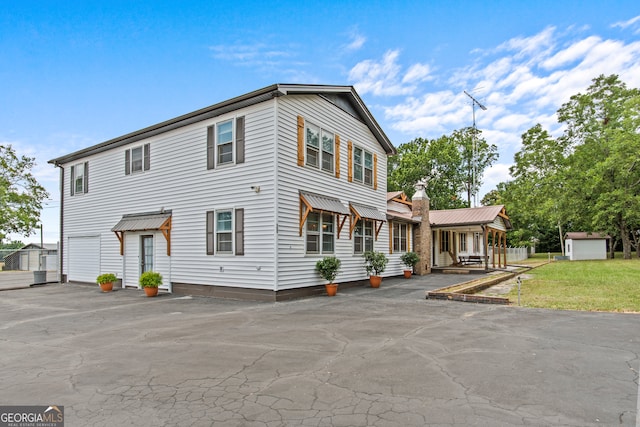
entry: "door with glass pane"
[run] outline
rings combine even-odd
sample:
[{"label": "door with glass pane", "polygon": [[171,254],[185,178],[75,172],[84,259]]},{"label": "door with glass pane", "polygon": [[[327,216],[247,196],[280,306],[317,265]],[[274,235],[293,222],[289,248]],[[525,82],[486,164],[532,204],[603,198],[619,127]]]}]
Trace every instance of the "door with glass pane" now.
[{"label": "door with glass pane", "polygon": [[140,272],[141,274],[148,271],[153,271],[154,267],[154,243],[152,235],[142,235],[141,238],[141,245],[140,268]]}]

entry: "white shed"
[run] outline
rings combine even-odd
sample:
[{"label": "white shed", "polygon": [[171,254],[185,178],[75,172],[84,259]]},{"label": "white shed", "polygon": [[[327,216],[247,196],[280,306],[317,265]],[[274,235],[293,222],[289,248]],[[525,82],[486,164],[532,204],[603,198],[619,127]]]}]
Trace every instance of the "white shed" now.
[{"label": "white shed", "polygon": [[610,236],[596,232],[568,232],[565,237],[565,252],[570,260],[592,260],[607,259],[607,242],[610,238]]}]

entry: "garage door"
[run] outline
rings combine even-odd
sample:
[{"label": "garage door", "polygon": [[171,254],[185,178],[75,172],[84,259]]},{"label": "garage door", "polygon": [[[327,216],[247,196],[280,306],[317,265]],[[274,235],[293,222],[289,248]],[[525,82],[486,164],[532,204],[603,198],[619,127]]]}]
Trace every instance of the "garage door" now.
[{"label": "garage door", "polygon": [[100,273],[100,236],[85,236],[83,237],[70,237],[68,243],[68,253],[67,268],[69,281],[90,282],[95,282],[96,278]]}]

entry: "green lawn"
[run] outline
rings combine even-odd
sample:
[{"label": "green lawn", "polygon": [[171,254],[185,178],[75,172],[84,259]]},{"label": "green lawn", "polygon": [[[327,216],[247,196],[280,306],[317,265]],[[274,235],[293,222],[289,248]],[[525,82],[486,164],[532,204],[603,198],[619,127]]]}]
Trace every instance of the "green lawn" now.
[{"label": "green lawn", "polygon": [[[620,259],[596,261],[557,261],[535,268],[527,273],[531,278],[522,280],[521,295],[521,306],[532,307],[572,310],[624,312],[635,312],[640,313],[640,260],[635,258],[631,260]],[[511,301],[517,301],[517,286],[508,295]]]}]

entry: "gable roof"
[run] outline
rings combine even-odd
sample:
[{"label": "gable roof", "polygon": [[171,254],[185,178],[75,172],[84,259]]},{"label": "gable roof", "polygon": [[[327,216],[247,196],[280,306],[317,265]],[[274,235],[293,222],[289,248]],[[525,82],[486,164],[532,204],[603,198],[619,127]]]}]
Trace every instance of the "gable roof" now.
[{"label": "gable roof", "polygon": [[502,217],[508,230],[512,228],[510,221],[507,216],[503,205],[498,205],[494,206],[486,206],[471,208],[466,208],[442,210],[431,210],[429,213],[429,218],[432,226],[439,227],[469,225],[481,225],[493,223],[498,216]]},{"label": "gable roof", "polygon": [[353,86],[309,85],[295,84],[275,84],[177,117],[109,140],[87,148],[53,159],[48,162],[57,165],[62,164],[138,141],[159,134],[208,119],[245,107],[269,100],[273,98],[287,95],[306,94],[313,94],[321,96],[353,116],[367,125],[378,142],[387,154],[396,154],[395,148],[355,90]]},{"label": "gable roof", "polygon": [[574,240],[593,240],[610,239],[611,237],[603,233],[597,232],[567,232],[565,237],[568,241],[569,239]]}]

